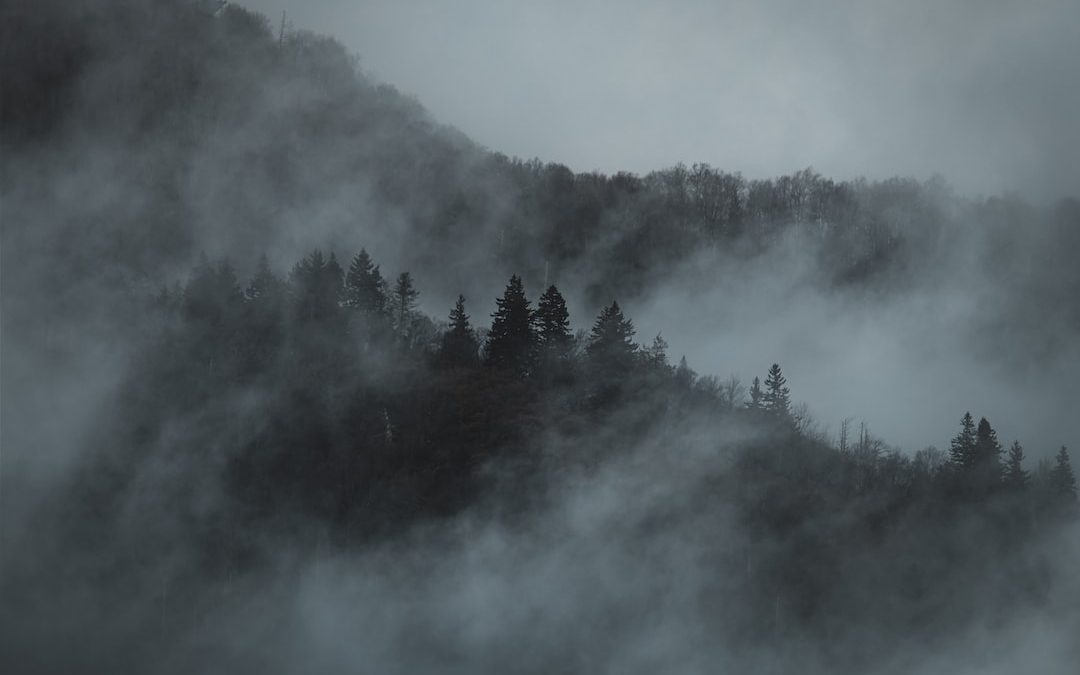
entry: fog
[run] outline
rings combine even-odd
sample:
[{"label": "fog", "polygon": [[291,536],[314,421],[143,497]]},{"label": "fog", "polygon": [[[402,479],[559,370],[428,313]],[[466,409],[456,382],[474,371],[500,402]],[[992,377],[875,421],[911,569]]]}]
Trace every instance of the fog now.
[{"label": "fog", "polygon": [[[1035,462],[1080,444],[1074,420],[1080,348],[1077,203],[1080,163],[1077,9],[1067,2],[924,5],[676,4],[246,2],[270,22],[212,3],[169,0],[71,5],[55,0],[36,10],[6,8],[0,180],[0,294],[0,670],[7,672],[553,672],[1066,673],[1077,660],[1080,538],[1072,505],[1048,507],[1051,481]],[[561,289],[571,316],[570,383],[504,373],[492,359],[489,328],[510,274],[521,274],[532,308],[550,283]],[[914,454],[929,445],[947,450],[965,411],[991,419],[1002,445],[1022,440],[1035,496],[980,502],[954,485],[953,468]],[[346,269],[363,246],[389,283],[408,270],[421,294],[410,324],[360,312],[341,286],[305,296],[305,267],[318,247]],[[612,377],[589,330],[616,299],[645,347],[662,333],[668,353],[638,351]],[[736,376],[744,386],[781,363],[797,414],[772,418],[704,376]],[[731,170],[738,216],[698,216],[700,189],[680,163],[700,160]],[[461,292],[479,339],[465,364],[444,364],[446,315]],[[850,450],[838,437],[841,421],[864,422],[883,445]],[[253,290],[261,254],[284,289],[277,306]],[[777,177],[811,165],[835,180],[915,174],[913,181],[835,183],[811,172]],[[641,176],[591,176],[505,154]],[[334,35],[360,56],[357,71],[349,53],[303,28]],[[791,212],[782,185],[814,195]],[[682,354],[700,379],[675,368]],[[330,320],[315,306],[328,296]]]},{"label": "fog", "polygon": [[393,3],[334,0],[249,0],[243,3],[278,20],[284,9],[293,25],[334,34],[360,55],[365,68],[419,97],[439,119],[458,127],[482,144],[505,153],[563,162],[580,171],[646,171],[680,162],[705,161],[761,178],[812,166],[833,177],[913,175],[923,179],[939,171],[967,195],[1018,191],[1039,201],[1072,195],[1080,181],[1080,75],[1072,65],[1080,60],[1080,8],[1069,0],[1042,0],[877,2],[776,0],[719,3],[685,0],[658,5],[645,2],[518,2],[413,0]]}]

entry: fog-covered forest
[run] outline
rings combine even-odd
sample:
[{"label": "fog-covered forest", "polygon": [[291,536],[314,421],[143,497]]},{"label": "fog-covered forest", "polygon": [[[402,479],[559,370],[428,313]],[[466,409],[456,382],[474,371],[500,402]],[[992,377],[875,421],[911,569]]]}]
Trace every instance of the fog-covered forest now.
[{"label": "fog-covered forest", "polygon": [[701,163],[613,174],[575,172],[562,164],[507,157],[436,121],[416,99],[374,78],[341,43],[228,3],[188,0],[43,0],[0,4],[0,329],[0,668],[5,672],[533,672],[1074,673],[1080,664],[1080,513],[1070,451],[1078,442],[1080,364],[1080,200],[1030,203],[1016,193],[979,198],[955,193],[945,177],[835,180],[808,168],[767,180]]}]

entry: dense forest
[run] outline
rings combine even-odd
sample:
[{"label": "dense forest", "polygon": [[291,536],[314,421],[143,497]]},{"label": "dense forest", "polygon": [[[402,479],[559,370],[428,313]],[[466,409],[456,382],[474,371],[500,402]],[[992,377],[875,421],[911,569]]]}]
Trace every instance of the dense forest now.
[{"label": "dense forest", "polygon": [[[742,274],[756,287],[779,277],[845,303],[885,303],[938,290],[979,288],[957,331],[968,352],[1029,374],[1050,367],[1074,382],[1080,323],[1080,201],[1035,207],[1014,196],[971,199],[953,194],[943,178],[834,181],[807,169],[773,179],[749,179],[702,163],[637,174],[575,173],[563,165],[504,157],[433,121],[416,100],[372,79],[335,40],[282,26],[230,3],[166,0],[47,1],[2,6],[2,160],[3,456],[0,662],[5,672],[489,671],[1062,672],[1078,661],[1078,490],[1067,447],[1026,447],[1001,420],[956,408],[955,436],[911,453],[846,420],[830,431],[777,362],[730,364],[744,377],[699,373],[658,334],[639,335],[628,308],[671,283],[707,288]],[[1068,408],[1076,392],[1047,386],[1047,396]],[[1074,419],[1045,432],[1068,439]]]}]

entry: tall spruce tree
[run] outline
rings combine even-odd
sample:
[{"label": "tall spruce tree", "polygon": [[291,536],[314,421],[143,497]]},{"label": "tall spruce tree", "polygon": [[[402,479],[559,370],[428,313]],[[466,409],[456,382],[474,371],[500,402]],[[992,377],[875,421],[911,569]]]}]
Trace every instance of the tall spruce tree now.
[{"label": "tall spruce tree", "polygon": [[539,354],[538,370],[548,382],[565,382],[572,379],[572,365],[574,341],[570,328],[569,314],[563,297],[555,285],[551,285],[541,296],[534,316]]},{"label": "tall spruce tree", "polygon": [[533,370],[537,353],[537,337],[534,328],[533,312],[524,291],[522,280],[516,275],[512,275],[502,297],[496,299],[497,310],[492,314],[492,323],[486,346],[486,362],[490,365],[520,377],[527,377]]},{"label": "tall spruce tree", "polygon": [[450,324],[448,329],[443,335],[440,353],[440,360],[444,365],[460,367],[468,367],[477,364],[479,345],[465,310],[465,299],[463,295],[459,295],[455,306],[451,311],[449,317]]},{"label": "tall spruce tree", "polygon": [[1014,441],[1008,452],[1008,456],[1003,473],[1003,482],[1008,489],[1015,491],[1020,491],[1026,489],[1030,481],[1030,473],[1023,468],[1024,455],[1024,451],[1019,441]]},{"label": "tall spruce tree", "polygon": [[563,297],[555,285],[551,285],[540,297],[535,315],[538,342],[544,350],[560,356],[567,355],[571,347],[573,338],[570,328],[569,314]]},{"label": "tall spruce tree", "polygon": [[1002,450],[996,434],[986,417],[980,419],[976,432],[974,451],[974,463],[972,467],[978,486],[984,490],[989,490],[1001,483],[1002,474],[1000,457]]},{"label": "tall spruce tree", "polygon": [[391,299],[393,326],[398,339],[403,344],[408,341],[415,316],[415,309],[419,292],[415,287],[409,272],[402,272],[396,280]]},{"label": "tall spruce tree", "polygon": [[351,262],[345,278],[345,305],[369,317],[381,316],[385,313],[388,301],[387,296],[386,283],[382,276],[378,265],[374,264],[365,249],[361,249]]},{"label": "tall spruce tree", "polygon": [[277,302],[283,291],[283,284],[270,267],[267,256],[264,254],[259,257],[255,272],[244,292],[245,299],[250,302]]},{"label": "tall spruce tree", "polygon": [[961,421],[961,431],[950,442],[950,462],[956,469],[967,469],[975,464],[975,449],[976,439],[975,424],[970,412],[966,412]]},{"label": "tall spruce tree", "polygon": [[746,405],[747,409],[756,412],[760,412],[764,406],[764,393],[761,387],[761,382],[759,377],[754,377],[749,392],[749,400]]},{"label": "tall spruce tree", "polygon": [[1069,455],[1065,446],[1061,446],[1049,475],[1049,485],[1054,499],[1059,505],[1074,506],[1077,501],[1077,485],[1075,476],[1071,467]]},{"label": "tall spruce tree", "polygon": [[592,366],[601,378],[624,375],[632,369],[636,358],[638,346],[633,340],[635,332],[632,321],[624,316],[617,302],[613,301],[611,305],[602,310],[591,331],[586,346],[586,353]]},{"label": "tall spruce tree", "polygon": [[767,416],[778,421],[791,421],[790,391],[786,384],[786,379],[783,375],[780,366],[774,362],[767,374],[763,399],[763,408]]}]

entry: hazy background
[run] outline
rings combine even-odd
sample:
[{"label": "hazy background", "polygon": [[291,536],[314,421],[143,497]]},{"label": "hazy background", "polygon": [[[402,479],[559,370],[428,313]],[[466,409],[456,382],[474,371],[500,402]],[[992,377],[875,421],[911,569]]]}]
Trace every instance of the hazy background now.
[{"label": "hazy background", "polygon": [[641,0],[555,0],[548,2],[477,0],[248,0],[238,3],[269,15],[276,25],[285,9],[292,25],[333,35],[361,56],[364,69],[418,97],[440,121],[454,125],[479,142],[506,154],[563,162],[576,171],[647,171],[679,162],[704,161],[754,177],[779,175],[810,165],[832,178],[945,175],[959,191],[973,195],[1016,191],[1037,202],[1074,194],[1080,179],[1080,6],[1072,0],[914,0],[910,2],[765,0],[645,2]]}]

